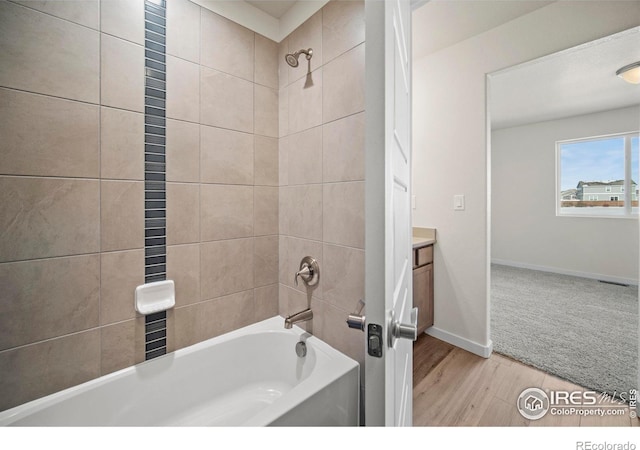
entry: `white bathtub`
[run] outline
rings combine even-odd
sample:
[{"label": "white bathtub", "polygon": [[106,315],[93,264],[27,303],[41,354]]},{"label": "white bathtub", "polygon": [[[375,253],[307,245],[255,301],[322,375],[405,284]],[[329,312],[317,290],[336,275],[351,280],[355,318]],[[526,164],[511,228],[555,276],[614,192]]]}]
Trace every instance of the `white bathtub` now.
[{"label": "white bathtub", "polygon": [[[359,401],[359,364],[296,326],[289,330],[283,328],[284,318],[277,316],[244,328],[33,401],[0,413],[0,425],[27,426],[241,426],[292,425],[321,426],[357,425]],[[307,354],[302,359],[296,355],[295,346],[301,339],[307,342]]]}]

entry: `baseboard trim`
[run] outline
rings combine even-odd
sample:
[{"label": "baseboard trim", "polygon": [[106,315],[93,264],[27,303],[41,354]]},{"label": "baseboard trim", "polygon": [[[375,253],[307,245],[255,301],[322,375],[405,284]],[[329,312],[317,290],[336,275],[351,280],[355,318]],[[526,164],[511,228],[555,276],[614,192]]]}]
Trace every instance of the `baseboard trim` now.
[{"label": "baseboard trim", "polygon": [[492,264],[495,264],[540,271],[580,277],[585,278],[633,285],[638,285],[638,280],[612,276],[594,273],[574,271],[555,267],[543,266],[506,260],[496,259],[491,259]]},{"label": "baseboard trim", "polygon": [[441,340],[460,348],[461,348],[484,358],[489,358],[493,349],[493,342],[490,340],[488,345],[484,346],[475,342],[435,327],[431,327],[424,331],[427,334]]}]

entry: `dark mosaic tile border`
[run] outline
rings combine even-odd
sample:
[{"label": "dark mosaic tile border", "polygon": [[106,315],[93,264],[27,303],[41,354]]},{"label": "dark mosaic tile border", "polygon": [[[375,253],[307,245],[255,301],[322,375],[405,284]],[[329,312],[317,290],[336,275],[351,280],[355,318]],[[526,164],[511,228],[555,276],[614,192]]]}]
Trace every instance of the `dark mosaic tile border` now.
[{"label": "dark mosaic tile border", "polygon": [[[145,0],[145,214],[145,283],[166,280],[166,0]],[[166,354],[167,348],[166,311],[145,316],[145,359],[147,360]]]}]

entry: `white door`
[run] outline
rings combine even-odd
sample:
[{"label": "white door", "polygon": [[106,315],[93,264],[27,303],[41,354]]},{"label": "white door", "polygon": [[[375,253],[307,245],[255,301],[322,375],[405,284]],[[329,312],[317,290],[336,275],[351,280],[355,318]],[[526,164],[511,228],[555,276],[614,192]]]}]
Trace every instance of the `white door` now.
[{"label": "white door", "polygon": [[[412,426],[412,351],[416,317],[412,317],[411,196],[411,39],[411,12],[409,0],[366,1],[366,176],[365,199],[366,234],[365,251],[366,279],[365,283],[366,311],[365,402],[365,425]],[[372,356],[372,350],[378,344],[375,330],[381,330],[381,355]],[[410,337],[397,339],[392,336],[394,330]],[[401,323],[409,326],[398,327]]]}]

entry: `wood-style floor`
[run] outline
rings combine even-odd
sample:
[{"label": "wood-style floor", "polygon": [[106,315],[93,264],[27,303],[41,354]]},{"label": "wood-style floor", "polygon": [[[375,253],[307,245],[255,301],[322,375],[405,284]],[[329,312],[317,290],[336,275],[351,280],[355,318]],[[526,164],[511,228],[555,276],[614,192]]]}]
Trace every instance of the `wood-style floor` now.
[{"label": "wood-style floor", "polygon": [[516,407],[517,398],[525,388],[536,387],[546,390],[586,390],[581,387],[516,361],[495,353],[488,360],[427,335],[422,334],[414,344],[413,426],[604,426],[640,426],[638,419],[630,419],[628,406],[623,416],[583,417],[577,415],[555,416],[548,414],[539,420],[531,421],[521,416]]}]

